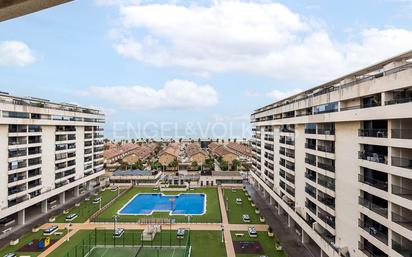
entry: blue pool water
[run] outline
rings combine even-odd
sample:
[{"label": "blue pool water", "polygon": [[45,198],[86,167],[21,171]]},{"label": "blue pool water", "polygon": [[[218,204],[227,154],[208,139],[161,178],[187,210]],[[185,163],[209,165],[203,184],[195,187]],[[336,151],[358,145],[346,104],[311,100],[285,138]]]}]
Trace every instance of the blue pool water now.
[{"label": "blue pool water", "polygon": [[[127,203],[119,210],[118,214],[123,215],[149,215],[155,212],[168,212],[172,215],[203,215],[206,211],[206,194],[182,194],[174,196],[170,196],[161,194],[138,194]],[[173,204],[170,202],[169,198],[174,198]]]}]

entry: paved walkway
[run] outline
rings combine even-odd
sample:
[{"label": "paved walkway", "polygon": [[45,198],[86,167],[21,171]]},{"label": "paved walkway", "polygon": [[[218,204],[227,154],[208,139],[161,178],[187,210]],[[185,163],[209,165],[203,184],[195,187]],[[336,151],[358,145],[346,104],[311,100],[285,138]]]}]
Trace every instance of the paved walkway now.
[{"label": "paved walkway", "polygon": [[247,185],[247,189],[253,200],[256,204],[265,218],[267,223],[273,228],[274,233],[278,239],[282,247],[289,257],[313,257],[321,255],[319,252],[313,253],[306,247],[301,242],[301,240],[293,230],[294,229],[289,228],[287,218],[279,215],[274,207],[269,205],[269,201],[261,196],[259,192],[254,189],[251,185]]},{"label": "paved walkway", "polygon": [[[227,257],[234,257],[236,256],[235,252],[231,235],[231,230],[229,226],[229,223],[225,206],[224,201],[225,203],[223,194],[222,189],[220,186],[218,189],[218,194],[222,219],[222,225],[224,232],[224,237],[226,249]],[[246,225],[246,229],[247,231],[247,227]]]}]

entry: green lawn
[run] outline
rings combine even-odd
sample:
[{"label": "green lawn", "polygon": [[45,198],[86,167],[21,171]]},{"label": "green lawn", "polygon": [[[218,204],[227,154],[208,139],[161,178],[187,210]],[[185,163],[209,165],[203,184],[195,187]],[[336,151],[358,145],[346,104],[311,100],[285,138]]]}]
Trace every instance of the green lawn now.
[{"label": "green lawn", "polygon": [[[19,249],[33,240],[38,240],[45,236],[43,236],[43,234],[42,230],[39,231],[34,233],[32,232],[25,235],[20,238],[20,240],[19,244],[15,246],[11,246],[9,245],[5,247],[0,250],[0,256],[4,256],[5,254],[10,253],[12,252],[22,256],[30,256],[32,257],[37,256],[42,252],[18,252]],[[54,235],[50,236],[52,241],[53,240],[57,240],[64,236],[65,232],[65,230],[59,230],[59,232],[63,232],[63,234],[58,236]],[[12,240],[11,237],[10,240]]]},{"label": "green lawn", "polygon": [[[284,257],[288,256],[283,252],[285,251],[279,251],[275,250],[276,238],[274,237],[269,237],[266,232],[257,232],[258,236],[255,238],[250,238],[247,231],[232,231],[231,233],[233,242],[234,241],[259,241],[264,251],[264,255],[266,255],[269,257]],[[236,254],[237,257],[255,257],[259,255],[253,254]],[[243,232],[244,236],[240,237],[238,237],[234,234]]]},{"label": "green lawn", "polygon": [[[88,219],[89,219],[91,215],[98,211],[100,204],[96,204],[92,203],[92,200],[100,196],[102,197],[102,207],[104,206],[117,196],[118,192],[111,191],[108,187],[106,190],[98,193],[98,196],[91,196],[89,201],[84,200],[80,202],[80,206],[77,207],[75,206],[70,209],[69,210],[69,214],[73,213],[74,213],[78,214],[78,216],[74,221],[73,219],[72,223],[83,223]],[[66,223],[65,219],[68,214],[64,214],[62,213],[56,217],[55,223]],[[120,190],[119,193],[121,192]]]},{"label": "green lawn", "polygon": [[[260,219],[260,215],[255,213],[255,207],[251,207],[251,201],[249,201],[245,195],[245,192],[241,189],[233,189],[236,191],[232,193],[232,189],[225,189],[224,192],[225,202],[229,207],[227,212],[229,221],[229,223],[234,224],[245,224],[242,219],[242,214],[248,214],[251,220],[250,224],[261,224]],[[236,204],[236,198],[242,198],[242,204]],[[228,201],[225,201],[227,197]]]},{"label": "green lawn", "polygon": [[[136,245],[136,248],[118,248],[120,251],[115,251],[111,250],[110,252],[100,249],[94,250],[93,254],[103,254],[108,257],[117,256],[127,257],[129,256],[134,257],[138,246],[140,243],[140,237],[141,231],[136,230],[126,231],[122,238],[118,239],[114,242],[112,236],[112,230],[108,230],[104,231],[100,230],[96,231],[91,230],[87,231],[84,230],[77,233],[71,238],[69,242],[65,241],[62,245],[49,255],[51,257],[76,257],[74,246],[83,244],[87,245],[89,241],[94,243],[94,237],[97,236],[97,244],[102,245],[106,244],[111,245],[115,244],[121,247],[124,245]],[[221,232],[217,231],[191,231],[192,257],[205,257],[214,256],[225,257],[226,255],[225,245],[221,241]],[[180,240],[176,238],[176,231],[163,230],[161,233],[157,233],[156,236],[152,242],[145,242],[145,246],[157,246],[162,245],[166,247],[170,245],[175,246],[184,246],[187,238]],[[82,249],[77,247],[77,257],[82,256]],[[155,256],[152,251],[148,250],[145,250],[149,256]],[[175,257],[181,257],[176,253],[181,253],[182,250],[175,251]],[[163,250],[164,256],[168,256],[167,251]],[[142,252],[140,256],[145,256],[144,250]],[[152,255],[149,254],[150,251]]]},{"label": "green lawn", "polygon": [[[217,189],[213,188],[204,188],[200,189],[196,189],[185,192],[186,193],[203,193],[207,195],[206,214],[197,216],[195,215],[191,217],[191,222],[210,222],[217,223],[221,222],[221,216],[219,203]],[[128,201],[138,193],[158,193],[158,191],[153,191],[153,188],[132,188],[117,200],[108,208],[98,216],[97,221],[112,221],[113,215],[117,214],[118,210],[122,208]],[[187,217],[180,215],[170,215],[167,213],[161,212],[157,212],[149,216],[145,215],[120,215],[119,222],[125,221],[126,222],[136,221],[141,218],[165,218],[172,217],[176,219],[176,222],[187,222]],[[180,192],[163,192],[164,194],[169,195],[174,195],[182,193]]]}]

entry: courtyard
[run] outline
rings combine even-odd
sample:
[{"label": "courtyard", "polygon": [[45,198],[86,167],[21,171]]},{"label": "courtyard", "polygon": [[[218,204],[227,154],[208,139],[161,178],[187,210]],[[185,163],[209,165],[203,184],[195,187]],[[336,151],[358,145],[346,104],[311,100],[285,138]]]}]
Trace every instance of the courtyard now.
[{"label": "courtyard", "polygon": [[[190,256],[199,257],[215,256],[246,257],[264,255],[272,257],[280,257],[285,256],[284,252],[277,247],[278,239],[268,236],[266,223],[243,188],[220,188],[214,187],[190,189],[184,192],[177,191],[159,192],[158,188],[148,187],[134,187],[121,189],[114,191],[109,188],[80,202],[74,207],[57,216],[53,223],[44,224],[41,228],[45,229],[55,225],[59,227],[58,234],[50,236],[53,243],[44,249],[37,249],[33,246],[34,251],[28,252],[22,251],[35,242],[44,237],[42,230],[35,233],[30,233],[20,239],[19,245],[13,246],[7,246],[1,250],[0,254],[15,253],[19,256],[49,256],[56,257],[133,256],[186,257],[190,247]],[[120,210],[132,202],[136,195],[154,195],[162,194],[175,197],[181,194],[204,195],[205,200],[204,213],[197,215],[172,214],[168,211],[154,211],[146,215],[120,215]],[[236,251],[237,241],[241,241],[241,245],[260,245],[259,255],[254,254],[240,253]],[[154,236],[149,240],[144,240],[142,234],[147,234],[148,229],[155,229]],[[256,229],[258,237],[250,238],[247,231],[251,226]],[[71,222],[65,220],[69,214],[78,214],[77,218]],[[176,236],[179,229],[184,229],[185,233],[183,239]],[[117,238],[112,235],[116,228],[123,233]],[[250,218],[249,222],[245,223],[242,217],[246,213]],[[101,198],[101,206],[93,200]]]}]

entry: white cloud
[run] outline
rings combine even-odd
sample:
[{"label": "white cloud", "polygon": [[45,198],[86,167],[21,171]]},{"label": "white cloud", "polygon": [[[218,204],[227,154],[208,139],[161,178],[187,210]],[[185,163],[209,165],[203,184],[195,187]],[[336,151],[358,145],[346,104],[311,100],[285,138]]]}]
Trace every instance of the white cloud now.
[{"label": "white cloud", "polygon": [[25,43],[18,41],[0,41],[0,66],[24,66],[29,65],[35,62],[36,58],[33,52]]},{"label": "white cloud", "polygon": [[311,81],[323,81],[385,58],[410,49],[412,44],[412,31],[394,28],[379,29],[375,28],[366,29],[354,35],[345,42],[335,42],[324,28],[310,18],[301,16],[281,4],[262,1],[214,1],[207,5],[197,5],[193,3],[186,5],[180,5],[174,1],[164,4],[153,4],[146,1],[142,4],[126,4],[119,6],[121,26],[116,28],[114,47],[117,52],[125,57],[158,67],[171,66],[186,69],[194,73],[205,75],[212,73],[239,72],[269,76],[276,79],[287,79]]},{"label": "white cloud", "polygon": [[210,107],[216,105],[218,102],[218,94],[212,86],[208,85],[198,85],[192,81],[180,80],[175,79],[166,82],[163,88],[157,89],[151,87],[137,86],[132,86],[128,87],[124,86],[100,87],[90,87],[82,96],[94,96],[114,103],[126,109],[133,111],[141,111],[155,109],[196,109]]},{"label": "white cloud", "polygon": [[274,101],[277,101],[288,97],[299,93],[303,91],[304,90],[299,89],[295,89],[287,91],[281,91],[276,89],[267,93],[267,97],[268,97]]}]

